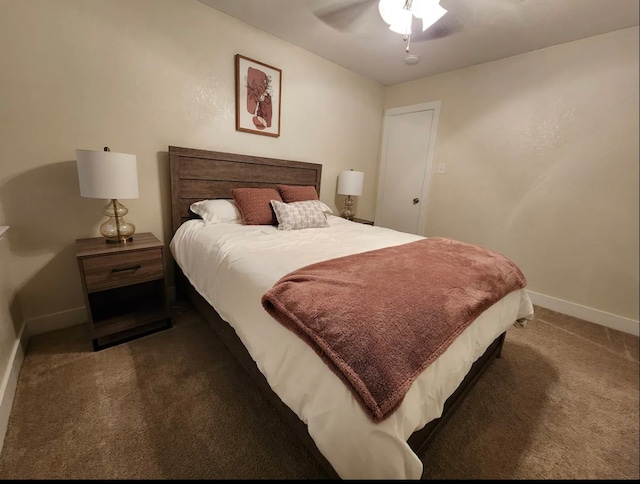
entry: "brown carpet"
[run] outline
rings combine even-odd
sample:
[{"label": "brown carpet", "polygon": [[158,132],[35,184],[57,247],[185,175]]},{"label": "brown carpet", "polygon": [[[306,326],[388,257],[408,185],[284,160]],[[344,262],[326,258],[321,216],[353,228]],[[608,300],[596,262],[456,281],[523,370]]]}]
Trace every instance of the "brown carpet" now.
[{"label": "brown carpet", "polygon": [[[0,479],[324,479],[325,473],[257,389],[209,327],[187,306],[176,310],[173,328],[94,353],[83,325],[32,337],[24,361],[0,461]],[[495,361],[423,455],[426,479],[639,479],[639,385],[638,338],[537,307],[536,319],[525,328],[509,330],[502,358]]]}]

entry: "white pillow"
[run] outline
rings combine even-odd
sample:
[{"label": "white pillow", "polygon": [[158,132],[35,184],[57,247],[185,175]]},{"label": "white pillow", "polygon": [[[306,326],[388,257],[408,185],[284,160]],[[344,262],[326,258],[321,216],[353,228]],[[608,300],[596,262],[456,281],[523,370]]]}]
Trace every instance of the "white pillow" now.
[{"label": "white pillow", "polygon": [[207,223],[240,223],[241,217],[234,200],[226,199],[211,199],[209,200],[204,200],[193,203],[190,207],[191,211],[199,216]]},{"label": "white pillow", "polygon": [[329,226],[326,216],[317,200],[311,200],[286,203],[275,200],[271,200],[270,202],[274,210],[278,223],[278,230],[295,230],[307,228],[321,228]]},{"label": "white pillow", "polygon": [[324,213],[329,214],[333,214],[333,212],[331,208],[326,204],[323,202],[319,200],[310,200],[313,202],[319,205]]}]

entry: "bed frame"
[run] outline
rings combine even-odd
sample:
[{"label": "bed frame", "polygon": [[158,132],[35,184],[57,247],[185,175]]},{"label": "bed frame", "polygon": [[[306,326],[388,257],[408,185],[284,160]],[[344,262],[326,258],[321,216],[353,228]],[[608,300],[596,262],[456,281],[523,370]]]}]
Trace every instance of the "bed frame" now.
[{"label": "bed frame", "polygon": [[[169,146],[171,190],[172,236],[181,224],[187,220],[198,217],[189,210],[191,203],[204,199],[232,198],[231,192],[232,188],[251,187],[273,187],[277,184],[302,185],[314,185],[319,194],[322,170],[321,164],[235,154]],[[222,319],[216,311],[191,285],[177,264],[174,264],[177,298],[187,298],[203,316],[236,358],[262,390],[293,430],[332,478],[340,479],[331,465],[318,449],[308,432],[307,427],[290,408],[286,406],[272,390],[232,327]],[[502,333],[475,363],[459,387],[447,400],[441,417],[428,423],[421,429],[413,433],[407,441],[415,454],[420,454],[428,445],[494,358],[500,357],[506,333]]]}]

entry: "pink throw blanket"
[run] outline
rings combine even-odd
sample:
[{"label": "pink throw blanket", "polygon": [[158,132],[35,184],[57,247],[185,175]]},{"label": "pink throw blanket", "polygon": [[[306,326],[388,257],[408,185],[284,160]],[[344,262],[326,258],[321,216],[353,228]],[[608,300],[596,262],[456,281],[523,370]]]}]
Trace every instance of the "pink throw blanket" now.
[{"label": "pink throw blanket", "polygon": [[399,406],[413,381],[429,365],[485,310],[512,291],[526,286],[526,280],[519,268],[505,256],[480,247],[451,239],[434,237],[402,245],[375,250],[316,263],[292,272],[280,279],[262,298],[262,305],[268,313],[307,342],[345,383],[375,423],[382,421]]}]

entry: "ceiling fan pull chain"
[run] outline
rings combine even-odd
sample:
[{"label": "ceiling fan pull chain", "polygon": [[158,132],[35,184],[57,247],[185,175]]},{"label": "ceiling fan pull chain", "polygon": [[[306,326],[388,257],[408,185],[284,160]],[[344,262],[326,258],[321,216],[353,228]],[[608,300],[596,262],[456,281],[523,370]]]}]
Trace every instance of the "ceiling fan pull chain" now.
[{"label": "ceiling fan pull chain", "polygon": [[409,53],[410,51],[410,34],[406,39],[406,50],[405,48],[406,53]]}]

